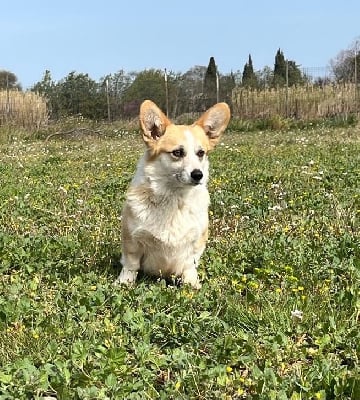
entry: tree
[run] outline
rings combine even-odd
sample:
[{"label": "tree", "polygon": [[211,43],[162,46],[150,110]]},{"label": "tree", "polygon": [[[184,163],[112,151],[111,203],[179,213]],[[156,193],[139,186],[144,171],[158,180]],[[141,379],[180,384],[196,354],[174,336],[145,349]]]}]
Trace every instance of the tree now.
[{"label": "tree", "polygon": [[297,85],[301,85],[305,83],[308,79],[302,72],[299,68],[294,61],[289,60],[288,63],[288,85],[290,86]]},{"label": "tree", "polygon": [[[165,112],[166,106],[165,83],[164,74],[161,70],[150,69],[141,72],[137,74],[134,80],[124,92],[123,97],[124,111],[125,115],[134,116],[138,114],[140,104],[146,99],[149,99],[155,102]],[[167,83],[171,86],[171,82]],[[169,88],[169,92],[171,92],[171,88]]]},{"label": "tree", "polygon": [[232,92],[236,85],[235,80],[235,75],[231,72],[230,74],[222,75],[220,75],[219,81],[220,97],[220,101],[224,101],[230,105],[231,105],[232,101]]},{"label": "tree", "polygon": [[276,54],[275,59],[273,77],[273,85],[276,86],[283,86],[285,85],[287,80],[286,76],[287,72],[286,61],[283,53],[279,48]]},{"label": "tree", "polygon": [[[81,115],[86,118],[95,119],[104,119],[107,115],[107,111],[106,96],[99,89],[99,85],[86,74],[78,73],[73,71],[60,81],[52,86],[50,92],[50,99],[51,118],[57,118],[68,115]],[[50,78],[49,74],[45,74],[43,81],[35,85],[34,88],[45,86],[46,88]]]},{"label": "tree", "polygon": [[50,70],[46,70],[43,76],[42,80],[35,84],[30,90],[46,98],[48,110],[50,118],[54,117],[53,116],[53,109],[54,101],[56,101],[56,85],[54,81],[52,79]]},{"label": "tree", "polygon": [[208,108],[217,102],[217,85],[218,79],[217,72],[217,68],[214,57],[210,57],[209,64],[206,71],[204,81],[204,86],[205,108]]},{"label": "tree", "polygon": [[50,98],[54,89],[55,85],[55,83],[52,79],[50,70],[46,70],[41,81],[37,82],[31,89],[31,91],[38,93],[41,95],[45,95],[46,97]]},{"label": "tree", "polygon": [[[358,83],[360,78],[360,37],[357,37],[353,42],[346,50],[341,50],[334,59],[330,60],[330,65],[336,81],[339,82],[354,82],[356,76]],[[355,66],[356,68],[356,75],[355,72]]]},{"label": "tree", "polygon": [[134,74],[127,74],[124,70],[120,70],[114,74],[109,74],[105,76],[100,79],[99,87],[100,87],[102,92],[107,99],[110,115],[111,119],[115,119],[119,118],[123,116],[123,96],[126,91],[132,83],[135,78]]},{"label": "tree", "polygon": [[4,70],[0,70],[0,90],[7,90],[12,89],[21,90],[21,86],[16,75],[13,73],[9,71]]},{"label": "tree", "polygon": [[273,83],[274,79],[274,74],[272,68],[268,66],[264,66],[263,69],[256,72],[259,88],[264,89],[271,87]]},{"label": "tree", "polygon": [[254,71],[253,66],[251,55],[249,54],[248,62],[246,63],[245,63],[242,75],[242,86],[249,88],[254,88],[258,87],[258,82],[257,77]]},{"label": "tree", "polygon": [[176,97],[174,107],[172,112],[175,116],[187,113],[198,112],[202,111],[205,108],[204,103],[204,80],[207,68],[204,66],[194,66],[184,73],[176,76],[174,80]]},{"label": "tree", "polygon": [[282,51],[279,48],[275,57],[274,71],[273,76],[273,86],[284,86],[287,84],[288,86],[299,85],[304,84],[307,80],[305,75],[301,71],[299,67],[295,62],[296,61],[286,60]]}]

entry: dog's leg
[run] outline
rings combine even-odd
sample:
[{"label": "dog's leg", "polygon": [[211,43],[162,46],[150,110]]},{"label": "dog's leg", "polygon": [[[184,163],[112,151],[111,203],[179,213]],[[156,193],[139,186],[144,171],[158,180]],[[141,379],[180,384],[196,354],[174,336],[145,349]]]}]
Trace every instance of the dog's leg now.
[{"label": "dog's leg", "polygon": [[140,263],[139,252],[130,253],[128,252],[123,252],[121,262],[123,267],[119,276],[115,281],[115,285],[124,284],[129,285],[135,282],[138,272],[140,268]]},{"label": "dog's leg", "polygon": [[200,289],[202,285],[199,280],[197,270],[200,258],[205,249],[205,245],[208,235],[208,231],[207,226],[201,237],[197,242],[194,247],[194,253],[193,258],[189,260],[188,264],[183,270],[182,278],[184,283],[190,284],[194,289]]},{"label": "dog's leg", "polygon": [[142,248],[140,244],[132,236],[130,232],[129,227],[132,221],[129,217],[130,212],[126,208],[126,203],[123,210],[122,227],[121,236],[122,248],[122,252],[121,263],[123,267],[118,277],[114,283],[115,285],[124,284],[130,285],[136,281],[137,275],[140,268],[140,262],[142,255]]},{"label": "dog's leg", "polygon": [[189,267],[184,269],[183,272],[182,277],[184,285],[185,284],[189,284],[195,289],[200,289],[202,285],[201,284],[198,277],[197,268],[197,262],[194,260],[189,266]]}]

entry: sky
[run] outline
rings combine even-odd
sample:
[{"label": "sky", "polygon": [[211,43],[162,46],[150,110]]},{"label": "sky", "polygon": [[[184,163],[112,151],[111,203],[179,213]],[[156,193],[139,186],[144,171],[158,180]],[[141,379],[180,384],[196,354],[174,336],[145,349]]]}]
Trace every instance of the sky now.
[{"label": "sky", "polygon": [[214,57],[220,74],[242,71],[250,53],[255,71],[267,66],[273,67],[276,52],[279,48],[283,51],[285,58],[294,61],[303,68],[324,67],[343,50],[347,49],[358,37],[360,46],[360,0],[337,1],[331,0],[272,1],[212,0],[104,0],[100,1],[86,0],[13,0],[2,2],[0,9],[0,69],[13,72],[25,90],[41,80],[46,70],[50,70],[53,81],[64,79],[71,72],[86,73],[96,81],[105,75],[123,70],[129,72],[153,68],[183,73],[196,65],[208,65],[210,57]]}]

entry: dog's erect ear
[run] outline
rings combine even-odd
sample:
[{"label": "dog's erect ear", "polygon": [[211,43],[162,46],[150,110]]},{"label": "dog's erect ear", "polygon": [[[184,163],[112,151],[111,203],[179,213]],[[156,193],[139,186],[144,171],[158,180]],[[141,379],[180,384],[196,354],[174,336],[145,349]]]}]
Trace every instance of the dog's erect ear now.
[{"label": "dog's erect ear", "polygon": [[213,147],[217,144],[220,139],[221,135],[226,128],[229,122],[231,114],[229,106],[225,103],[217,103],[205,112],[195,123],[195,125],[201,126],[205,132],[209,139],[211,147]]},{"label": "dog's erect ear", "polygon": [[143,138],[146,144],[150,145],[159,139],[164,133],[167,127],[171,122],[160,109],[156,104],[149,100],[145,100],[140,107],[140,122],[141,128],[143,132]]}]

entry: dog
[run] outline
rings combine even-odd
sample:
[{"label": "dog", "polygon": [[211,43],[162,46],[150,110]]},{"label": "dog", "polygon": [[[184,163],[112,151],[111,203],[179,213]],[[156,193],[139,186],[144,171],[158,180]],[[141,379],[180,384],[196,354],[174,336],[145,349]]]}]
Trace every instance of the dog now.
[{"label": "dog", "polygon": [[207,185],[209,174],[208,154],[218,143],[230,120],[230,109],[226,103],[218,103],[210,108],[192,125],[177,125],[171,122],[156,104],[150,100],[146,100],[141,104],[139,119],[146,150],[138,163],[136,172],[129,187],[122,212],[122,253],[121,262],[123,267],[115,284],[133,284],[140,269],[146,274],[167,279],[180,278],[182,283],[189,284],[196,289],[202,287],[197,272],[199,260],[205,248],[208,236],[208,216],[209,196]]}]

